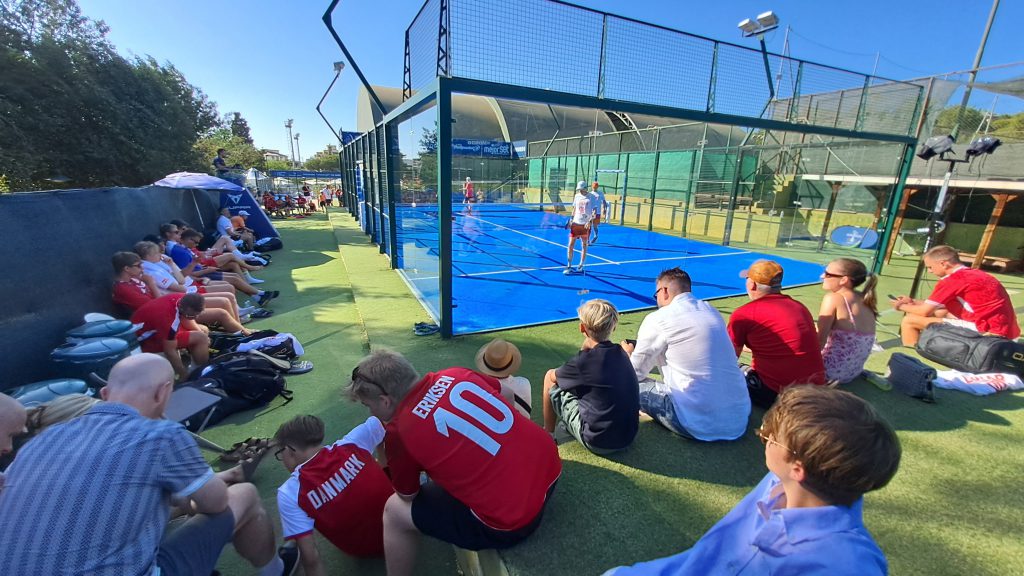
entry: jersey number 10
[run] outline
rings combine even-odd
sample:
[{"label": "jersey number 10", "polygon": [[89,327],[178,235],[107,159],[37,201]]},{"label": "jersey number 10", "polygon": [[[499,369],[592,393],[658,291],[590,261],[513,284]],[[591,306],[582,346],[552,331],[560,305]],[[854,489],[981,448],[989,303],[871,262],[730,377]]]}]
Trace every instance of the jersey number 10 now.
[{"label": "jersey number 10", "polygon": [[[449,393],[449,401],[452,407],[458,409],[461,415],[438,406],[434,411],[433,416],[438,433],[450,438],[449,430],[454,430],[475,443],[494,457],[502,446],[483,430],[488,430],[498,435],[506,434],[513,425],[514,417],[509,407],[475,383],[463,381],[453,387]],[[501,420],[497,419],[465,398],[466,393],[482,399],[501,414]]]}]

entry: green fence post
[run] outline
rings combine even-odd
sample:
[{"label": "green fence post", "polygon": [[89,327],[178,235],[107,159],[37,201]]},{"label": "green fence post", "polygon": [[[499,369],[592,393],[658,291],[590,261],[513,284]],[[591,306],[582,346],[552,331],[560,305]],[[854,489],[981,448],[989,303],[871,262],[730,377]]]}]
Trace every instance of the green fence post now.
[{"label": "green fence post", "polygon": [[886,209],[885,225],[875,251],[871,269],[873,273],[880,274],[884,264],[885,252],[891,240],[894,223],[904,192],[905,185],[913,160],[914,144],[905,144],[904,148],[900,172],[893,192],[890,196]]},{"label": "green fence post", "polygon": [[727,211],[722,243],[723,246],[729,246],[731,239],[731,232],[733,224],[735,208],[741,182],[742,164],[746,149],[740,148],[737,157],[736,164],[736,168],[732,184],[732,189]]},{"label": "green fence post", "polygon": [[656,188],[657,180],[657,175],[660,158],[660,152],[655,152],[654,164],[652,174],[652,179],[649,198],[650,203],[649,214],[649,219],[647,228],[648,232],[653,230],[653,220],[655,209]]}]

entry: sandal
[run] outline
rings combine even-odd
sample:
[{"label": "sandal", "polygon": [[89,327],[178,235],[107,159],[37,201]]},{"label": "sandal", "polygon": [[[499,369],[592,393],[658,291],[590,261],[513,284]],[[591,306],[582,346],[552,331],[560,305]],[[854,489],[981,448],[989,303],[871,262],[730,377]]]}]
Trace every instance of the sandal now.
[{"label": "sandal", "polygon": [[313,370],[314,366],[312,362],[305,360],[292,360],[290,368],[285,372],[288,374],[295,375],[308,373]]},{"label": "sandal", "polygon": [[269,438],[257,438],[251,437],[241,442],[235,443],[232,448],[219,457],[222,461],[231,463],[253,458],[258,456],[262,457],[263,453],[270,449],[273,441]]},{"label": "sandal", "polygon": [[419,325],[414,328],[414,333],[418,336],[426,336],[435,334],[440,331],[440,327],[436,325]]},{"label": "sandal", "polygon": [[266,318],[271,316],[275,313],[271,310],[263,308],[260,308],[250,313],[251,318],[257,319]]},{"label": "sandal", "polygon": [[266,454],[270,452],[272,444],[252,457],[251,457],[240,462],[240,466],[244,482],[252,482],[257,468]]}]

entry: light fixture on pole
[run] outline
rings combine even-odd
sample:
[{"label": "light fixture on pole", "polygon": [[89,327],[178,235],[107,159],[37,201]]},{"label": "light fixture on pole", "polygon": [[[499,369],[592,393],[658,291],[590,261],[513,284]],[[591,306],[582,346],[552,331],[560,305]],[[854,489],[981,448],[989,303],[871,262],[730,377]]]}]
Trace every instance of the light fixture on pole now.
[{"label": "light fixture on pole", "polygon": [[[775,89],[768,57],[767,47],[764,38],[765,34],[778,28],[779,24],[779,18],[772,10],[759,14],[753,19],[747,18],[738,23],[738,27],[744,38],[756,36],[759,42],[762,54],[764,67],[766,73],[769,98],[761,114],[763,116],[769,106],[775,99]],[[753,131],[747,133],[742,145],[745,145]]]},{"label": "light fixture on pole", "polygon": [[288,134],[289,142],[291,149],[291,157],[292,165],[295,166],[295,149],[293,141],[294,140],[292,135],[293,119],[288,119],[285,124],[286,129],[288,130]]},{"label": "light fixture on pole", "polygon": [[322,105],[346,66],[344,62],[339,61],[334,63],[334,67],[335,75],[332,81],[325,91],[315,109],[330,129],[333,135],[338,139],[339,147],[344,146],[344,138],[341,126],[336,130],[321,110]]},{"label": "light fixture on pole", "polygon": [[296,133],[294,136],[295,148],[298,160],[297,166],[302,163],[301,152],[299,144],[300,133]]}]

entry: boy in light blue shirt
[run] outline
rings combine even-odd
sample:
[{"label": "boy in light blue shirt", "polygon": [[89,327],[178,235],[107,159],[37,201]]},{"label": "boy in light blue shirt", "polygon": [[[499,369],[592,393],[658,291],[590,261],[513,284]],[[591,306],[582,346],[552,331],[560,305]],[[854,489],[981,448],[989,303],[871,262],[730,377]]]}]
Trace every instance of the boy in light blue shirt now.
[{"label": "boy in light blue shirt", "polygon": [[817,386],[803,385],[787,387],[767,413],[757,434],[765,444],[765,461],[770,472],[738,505],[708,531],[691,549],[673,556],[608,571],[604,576],[730,575],[774,575],[872,576],[888,574],[887,560],[862,522],[862,494],[885,486],[897,471],[902,449],[893,430],[867,402],[848,392]]}]

